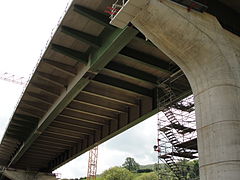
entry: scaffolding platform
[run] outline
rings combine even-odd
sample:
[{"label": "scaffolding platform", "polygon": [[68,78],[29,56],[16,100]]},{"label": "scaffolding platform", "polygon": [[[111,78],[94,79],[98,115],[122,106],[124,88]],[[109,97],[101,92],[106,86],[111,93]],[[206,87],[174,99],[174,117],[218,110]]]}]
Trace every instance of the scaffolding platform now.
[{"label": "scaffolding platform", "polygon": [[181,152],[183,153],[175,152],[171,152],[160,156],[160,158],[165,159],[172,157],[172,156],[185,158],[190,159],[194,159],[199,157],[196,156],[192,154],[194,153],[188,152]]},{"label": "scaffolding platform", "polygon": [[195,110],[194,107],[194,103],[191,104],[191,103],[187,105],[179,104],[177,103],[172,106],[172,107],[176,109],[190,113]]},{"label": "scaffolding platform", "polygon": [[176,145],[177,147],[182,148],[193,150],[197,150],[196,151],[198,150],[197,145],[197,138],[195,138],[188,141],[184,142],[183,142],[179,144]]},{"label": "scaffolding platform", "polygon": [[[163,115],[158,114],[158,134],[157,145],[154,146],[154,150],[158,152],[158,163],[159,167],[160,161],[164,162],[174,174],[174,179],[182,180],[186,180],[186,177],[183,177],[182,172],[182,165],[180,162],[184,160],[190,160],[198,158],[197,143],[196,137],[197,135],[196,129],[196,125],[193,96],[190,96],[176,103],[171,100],[176,96],[171,87],[171,82],[164,82],[159,85],[162,91],[166,93],[165,98],[163,100],[157,97],[157,103],[159,108],[159,112],[162,111]],[[161,178],[161,171],[158,172],[158,177]],[[171,101],[167,106],[166,101]]]},{"label": "scaffolding platform", "polygon": [[172,129],[173,128],[179,131],[177,132],[183,134],[187,133],[190,133],[195,131],[197,130],[189,127],[186,127],[180,124],[178,124],[172,123],[174,124],[170,124],[159,129],[160,131],[165,132],[166,132]]}]

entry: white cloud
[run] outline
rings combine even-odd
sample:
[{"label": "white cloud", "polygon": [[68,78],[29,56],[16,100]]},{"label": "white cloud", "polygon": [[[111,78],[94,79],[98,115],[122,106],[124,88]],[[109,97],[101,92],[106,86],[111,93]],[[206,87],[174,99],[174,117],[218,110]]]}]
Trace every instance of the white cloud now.
[{"label": "white cloud", "polygon": [[0,8],[0,23],[1,21],[0,37],[1,41],[0,42],[1,55],[0,56],[1,60],[0,71],[5,71],[15,73],[20,73],[25,76],[29,74],[32,70],[36,63],[40,55],[42,49],[44,49],[45,45],[51,34],[52,29],[56,26],[59,19],[63,13],[66,5],[69,0],[43,0],[39,1],[25,0],[18,1],[14,0],[12,1],[2,1]]}]

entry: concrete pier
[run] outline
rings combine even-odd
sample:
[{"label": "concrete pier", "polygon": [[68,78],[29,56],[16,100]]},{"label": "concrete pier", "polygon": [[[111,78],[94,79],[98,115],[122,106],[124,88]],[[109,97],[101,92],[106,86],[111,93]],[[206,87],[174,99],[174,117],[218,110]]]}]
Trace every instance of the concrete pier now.
[{"label": "concrete pier", "polygon": [[6,169],[5,171],[4,169],[3,175],[12,180],[56,180],[58,179],[54,176],[56,175],[44,173],[38,172],[25,171],[21,170],[10,169]]},{"label": "concrete pier", "polygon": [[202,13],[195,11],[188,11],[187,8],[168,0],[129,0],[125,7],[120,11],[112,22],[113,24],[123,26],[130,22],[137,28],[161,50],[171,58],[175,63],[179,65],[186,75],[189,81],[193,91],[195,99],[197,126],[200,169],[200,176],[201,180],[240,180],[240,38],[223,29],[216,18],[206,13]]}]

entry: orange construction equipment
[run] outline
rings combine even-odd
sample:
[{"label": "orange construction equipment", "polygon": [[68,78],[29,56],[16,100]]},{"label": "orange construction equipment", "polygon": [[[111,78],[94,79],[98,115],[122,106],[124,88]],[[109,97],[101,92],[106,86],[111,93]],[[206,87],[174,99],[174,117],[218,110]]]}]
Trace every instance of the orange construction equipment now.
[{"label": "orange construction equipment", "polygon": [[97,167],[98,153],[98,146],[95,147],[89,151],[89,158],[88,165],[87,180],[96,180]]}]

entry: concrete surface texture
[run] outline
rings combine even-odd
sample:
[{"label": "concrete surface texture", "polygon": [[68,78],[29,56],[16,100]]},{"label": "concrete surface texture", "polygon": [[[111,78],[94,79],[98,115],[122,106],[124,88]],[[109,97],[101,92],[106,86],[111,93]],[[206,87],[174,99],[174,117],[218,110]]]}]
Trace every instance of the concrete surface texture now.
[{"label": "concrete surface texture", "polygon": [[54,175],[42,173],[36,172],[28,172],[20,170],[5,170],[3,174],[8,178],[12,180],[57,180],[57,179]]},{"label": "concrete surface texture", "polygon": [[149,0],[148,5],[143,7],[140,12],[136,13],[136,16],[132,18],[131,22],[135,26],[160,49],[182,68],[188,79],[192,88],[195,98],[197,125],[200,168],[200,176],[201,180],[239,180],[240,176],[240,38],[223,29],[216,18],[206,13],[202,13],[194,11],[189,11],[184,7],[168,0]]}]

